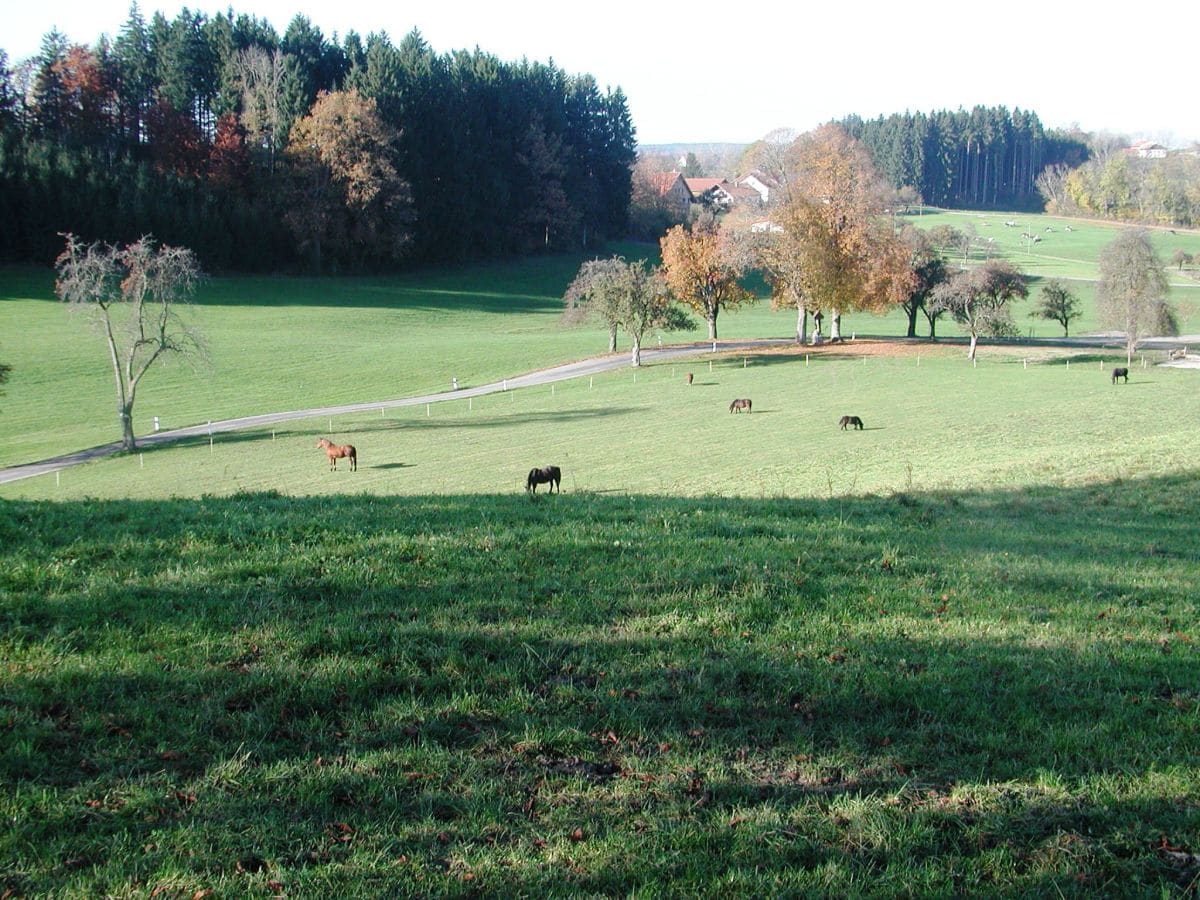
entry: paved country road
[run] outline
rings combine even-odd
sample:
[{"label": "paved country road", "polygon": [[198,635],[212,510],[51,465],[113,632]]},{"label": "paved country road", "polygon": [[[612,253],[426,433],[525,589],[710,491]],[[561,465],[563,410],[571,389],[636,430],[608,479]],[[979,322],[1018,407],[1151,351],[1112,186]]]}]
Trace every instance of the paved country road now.
[{"label": "paved country road", "polygon": [[[277,412],[218,421],[138,436],[139,447],[152,447],[183,439],[261,427],[288,421],[419,405],[488,394],[587,376],[629,366],[631,356],[626,352],[561,365],[478,386],[431,394],[365,403]],[[49,473],[111,455],[123,449],[118,441],[41,461],[0,469],[0,484]],[[1015,345],[1034,347],[1123,347],[1121,336],[1101,335],[1066,339],[1034,339],[1011,342]],[[647,363],[684,357],[713,351],[712,342],[693,342],[665,347],[642,350],[642,360]],[[716,350],[723,353],[795,345],[794,338],[717,341]],[[1189,345],[1200,347],[1200,334],[1175,338],[1152,338],[1142,342],[1144,348],[1162,350]],[[863,335],[862,340],[904,342],[923,345],[927,340]],[[938,340],[937,345],[953,345],[966,339],[948,338]]]}]

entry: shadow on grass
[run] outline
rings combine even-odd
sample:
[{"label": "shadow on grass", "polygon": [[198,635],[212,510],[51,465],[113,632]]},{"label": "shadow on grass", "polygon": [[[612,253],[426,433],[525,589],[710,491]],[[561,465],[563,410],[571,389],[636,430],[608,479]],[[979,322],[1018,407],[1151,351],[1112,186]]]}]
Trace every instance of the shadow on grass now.
[{"label": "shadow on grass", "polygon": [[[1167,834],[1175,844],[1200,837],[1196,771],[1199,662],[1194,642],[1197,472],[1171,477],[1063,488],[804,500],[643,497],[572,493],[534,504],[524,495],[288,498],[270,493],[171,501],[0,502],[0,560],[5,678],[0,687],[0,777],[39,808],[10,826],[24,850],[25,893],[62,891],[108,841],[157,846],[199,829],[213,840],[188,857],[190,870],[225,878],[246,855],[267,860],[273,877],[303,880],[310,867],[364,866],[354,852],[418,859],[425,875],[450,891],[457,855],[495,861],[492,886],[550,880],[535,842],[625,841],[579,863],[569,883],[584,890],[625,892],[662,878],[693,889],[744,876],[782,885],[814,868],[905,889],[902,860],[945,860],[926,873],[945,889],[982,889],[989,876],[1014,891],[1071,884],[1077,873],[1144,889],[1174,881],[1152,843]],[[162,854],[139,865],[168,871],[178,860]],[[1017,862],[993,872],[997,847]],[[533,866],[503,875],[514,855]]]},{"label": "shadow on grass", "polygon": [[[503,427],[539,422],[564,422],[620,416],[641,411],[645,407],[616,406],[608,407],[578,408],[560,411],[551,410],[497,415],[491,415],[476,411],[441,412],[437,417],[422,417],[414,414],[409,418],[382,418],[335,431],[338,440],[345,441],[349,436],[385,431]],[[212,440],[215,445],[270,443],[282,439],[313,438],[329,436],[330,432],[320,423],[310,428],[298,427],[276,428],[274,432],[255,430],[214,433]],[[141,446],[131,454],[160,452],[171,448],[208,446],[210,440],[208,435],[197,435],[164,443]],[[320,416],[311,421],[319,422]]]}]

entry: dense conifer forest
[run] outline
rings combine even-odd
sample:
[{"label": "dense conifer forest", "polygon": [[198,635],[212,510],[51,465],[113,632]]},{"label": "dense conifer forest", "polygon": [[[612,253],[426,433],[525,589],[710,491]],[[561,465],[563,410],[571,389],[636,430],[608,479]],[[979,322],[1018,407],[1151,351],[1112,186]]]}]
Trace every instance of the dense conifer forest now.
[{"label": "dense conifer forest", "polygon": [[588,74],[567,74],[551,62],[504,62],[480,50],[436,53],[415,30],[395,44],[385,33],[329,38],[298,14],[281,36],[267,21],[231,12],[210,17],[185,9],[171,21],[157,13],[147,22],[135,5],[114,39],[73,46],[57,31],[46,35],[36,58],[14,63],[0,50],[0,259],[50,262],[62,247],[61,230],[89,239],[128,241],[150,232],[164,242],[187,244],[210,269],[346,271],[505,256],[592,244],[625,231],[636,136],[621,88],[604,89]]},{"label": "dense conifer forest", "polygon": [[1075,167],[1087,159],[1087,145],[1076,136],[1045,130],[1034,112],[977,106],[970,110],[896,114],[867,121],[853,115],[840,122],[852,135],[867,145],[881,171],[897,187],[910,186],[917,189],[927,204],[960,208],[1042,209],[1044,200],[1034,183],[1043,168],[1060,163]]}]

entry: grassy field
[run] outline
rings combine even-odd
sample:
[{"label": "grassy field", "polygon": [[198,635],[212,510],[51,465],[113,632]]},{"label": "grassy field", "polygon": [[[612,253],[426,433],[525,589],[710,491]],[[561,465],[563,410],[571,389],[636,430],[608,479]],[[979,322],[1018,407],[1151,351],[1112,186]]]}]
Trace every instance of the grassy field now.
[{"label": "grassy field", "polygon": [[285,497],[270,493],[169,500],[0,501],[0,814],[0,890],[11,896],[457,896],[471,894],[942,896],[1181,896],[1193,894],[1200,865],[1200,712],[1195,512],[1200,483],[1193,468],[1174,475],[1004,489],[910,491],[837,498],[627,496],[575,491],[532,500],[513,489],[503,494]]},{"label": "grassy field", "polygon": [[[1200,400],[1196,371],[1135,366],[1128,384],[1110,384],[1111,355],[984,348],[974,369],[956,348],[858,342],[799,353],[721,354],[483,397],[226,435],[123,456],[0,487],[0,897],[461,896],[470,895],[1189,896],[1200,880],[1200,663],[1196,566]],[[198,310],[219,362],[199,379],[163,371],[138,407],[168,427],[240,413],[400,396],[489,380],[603,349],[603,334],[557,330],[558,294],[579,261],[567,259],[394,279],[214,280]],[[7,462],[113,439],[109,386],[95,337],[66,324],[41,274],[7,273],[0,357],[16,367],[0,406],[9,435]],[[722,319],[722,336],[787,335],[794,319],[759,307]],[[331,473],[314,440],[324,434],[359,446],[360,471]],[[524,473],[546,462],[563,466],[563,494],[525,496]],[[840,432],[838,417],[860,414],[866,430]],[[754,413],[730,415],[733,397],[751,397]]]},{"label": "grassy field", "polygon": [[[291,495],[488,493],[519,489],[529,467],[550,463],[563,466],[568,490],[676,495],[823,496],[903,489],[1002,487],[1170,473],[1191,467],[1200,433],[1200,400],[1195,369],[1135,368],[1129,385],[1111,385],[1108,371],[1122,358],[1049,351],[1027,358],[999,348],[984,348],[978,369],[966,365],[960,348],[908,348],[862,341],[841,348],[700,358],[493,395],[424,406],[293,423],[168,445],[2,486],[0,496],[49,499],[195,497],[271,490]],[[332,473],[314,441],[326,435],[359,448],[360,471]],[[835,425],[846,412],[862,416],[868,429],[851,437]],[[752,398],[752,415],[728,413],[733,397]],[[687,370],[697,374],[693,386],[683,382]]]},{"label": "grassy field", "polygon": [[[175,365],[155,369],[145,380],[135,410],[135,430],[149,433],[155,415],[165,429],[255,413],[402,397],[448,388],[455,377],[464,386],[496,380],[530,370],[603,352],[608,342],[598,329],[566,330],[558,327],[561,296],[583,257],[565,256],[381,278],[213,278],[200,292],[192,317],[208,338],[209,360],[197,368]],[[20,437],[0,445],[0,467],[110,442],[119,436],[111,373],[100,337],[53,298],[52,272],[42,270],[0,269],[0,360],[14,367],[0,410],[7,434]],[[1036,277],[1069,276],[1084,302],[1084,313],[1071,331],[1078,334],[1097,328],[1093,297],[1096,255],[1117,227],[1080,222],[1069,236],[1052,217],[1020,216],[1020,229],[1003,227],[1004,214],[940,213],[908,217],[919,225],[974,222],[980,235],[997,237],[997,249]],[[722,339],[794,335],[795,313],[772,312],[766,302],[722,316],[718,326]],[[1184,332],[1200,332],[1200,284],[1185,274],[1173,277]],[[903,334],[904,316],[894,312],[884,317],[847,313],[843,326],[845,334]],[[1022,334],[1049,338],[1060,333],[1058,325],[1030,317],[1033,299],[1014,308]],[[1200,254],[1200,234],[1155,233],[1165,260],[1177,243]],[[1044,234],[1044,222],[1055,228],[1035,255],[1025,253],[1018,233],[1028,227]],[[611,249],[632,258],[655,253],[648,245],[619,245]],[[943,336],[958,333],[953,321],[938,324]],[[666,336],[675,341],[702,334]]]},{"label": "grassy field", "polygon": [[[1101,329],[1094,300],[1095,283],[1099,277],[1098,259],[1103,248],[1128,226],[1095,221],[1025,213],[984,213],[969,211],[944,211],[902,217],[904,221],[926,230],[943,224],[961,228],[971,224],[981,242],[992,241],[987,249],[977,248],[969,257],[977,264],[990,256],[1008,259],[1032,279],[1030,300],[1017,304],[1017,320],[1023,334],[1046,337],[1061,336],[1061,328],[1055,323],[1028,317],[1038,298],[1041,283],[1050,277],[1066,280],[1083,301],[1083,314],[1072,327],[1072,333],[1080,334]],[[1200,258],[1200,230],[1189,231],[1155,228],[1149,230],[1151,241],[1166,266],[1172,289],[1171,299],[1179,310],[1182,333],[1200,333],[1200,281],[1196,277],[1200,264],[1193,264],[1180,271],[1171,264],[1172,255],[1177,248]],[[1021,237],[1023,233],[1036,234],[1041,240],[1035,244]],[[1017,227],[1007,227],[1004,222],[1015,222]],[[951,260],[962,260],[951,253]]]}]

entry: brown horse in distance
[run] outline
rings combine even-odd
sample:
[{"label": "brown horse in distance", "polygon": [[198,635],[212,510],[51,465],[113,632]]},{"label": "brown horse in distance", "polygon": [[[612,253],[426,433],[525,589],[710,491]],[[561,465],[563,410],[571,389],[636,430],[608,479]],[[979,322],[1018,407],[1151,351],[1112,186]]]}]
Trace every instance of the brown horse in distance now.
[{"label": "brown horse in distance", "polygon": [[752,413],[752,403],[750,399],[744,398],[732,400],[732,402],[729,409],[731,413],[738,412],[744,410],[748,413]]},{"label": "brown horse in distance", "polygon": [[848,425],[860,430],[864,429],[863,423],[860,417],[856,416],[847,415],[842,417],[839,421],[840,426],[842,430],[847,430]]},{"label": "brown horse in distance", "polygon": [[325,450],[330,463],[331,472],[335,470],[338,458],[349,458],[351,471],[357,471],[357,455],[356,448],[352,445],[337,445],[322,437],[317,440],[316,446]]},{"label": "brown horse in distance", "polygon": [[536,495],[537,484],[550,484],[549,492],[560,490],[561,470],[558,466],[546,466],[538,468],[531,469],[527,477],[526,490]]}]

